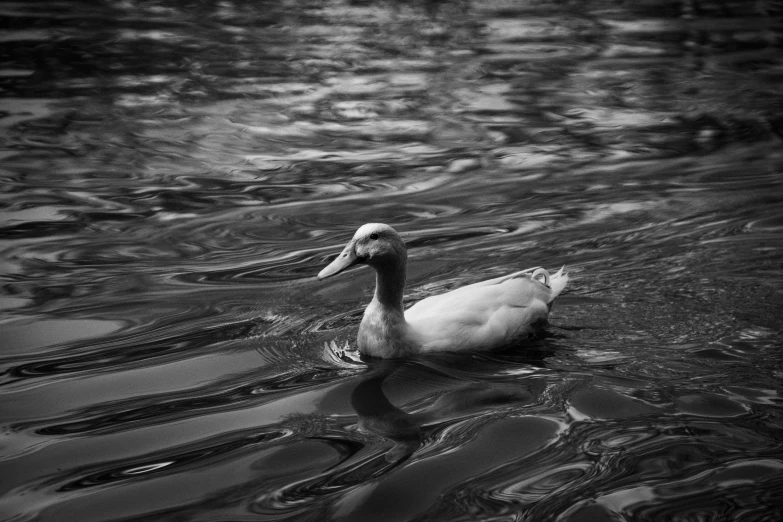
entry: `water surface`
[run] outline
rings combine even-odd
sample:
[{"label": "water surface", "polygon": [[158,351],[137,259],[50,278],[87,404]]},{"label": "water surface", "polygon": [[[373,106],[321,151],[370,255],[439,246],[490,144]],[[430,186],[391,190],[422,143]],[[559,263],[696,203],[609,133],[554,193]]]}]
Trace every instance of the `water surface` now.
[{"label": "water surface", "polygon": [[[467,2],[178,2],[0,3],[5,30],[0,40],[0,219],[0,512],[3,520],[564,520],[780,520],[783,501],[783,355],[783,204],[781,10],[772,2]],[[475,281],[533,266],[568,267],[572,278],[541,337],[497,353],[444,355],[387,362],[358,359],[350,350],[375,279],[366,267],[322,282],[314,279],[361,224],[372,221],[391,223],[409,243],[407,303]]]}]

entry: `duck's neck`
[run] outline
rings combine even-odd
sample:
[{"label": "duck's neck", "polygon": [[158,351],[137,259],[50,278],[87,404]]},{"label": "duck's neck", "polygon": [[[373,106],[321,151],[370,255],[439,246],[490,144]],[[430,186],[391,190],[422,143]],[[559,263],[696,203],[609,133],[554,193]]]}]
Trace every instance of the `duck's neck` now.
[{"label": "duck's neck", "polygon": [[365,311],[359,330],[357,338],[359,349],[361,353],[375,357],[389,358],[402,356],[416,350],[404,315],[402,299],[405,282],[405,265],[404,258],[402,264],[375,266],[376,274],[376,288],[374,298]]},{"label": "duck's neck", "polygon": [[404,317],[403,310],[403,295],[406,279],[406,264],[404,259],[400,262],[393,262],[376,267],[376,285],[374,299],[384,312]]}]

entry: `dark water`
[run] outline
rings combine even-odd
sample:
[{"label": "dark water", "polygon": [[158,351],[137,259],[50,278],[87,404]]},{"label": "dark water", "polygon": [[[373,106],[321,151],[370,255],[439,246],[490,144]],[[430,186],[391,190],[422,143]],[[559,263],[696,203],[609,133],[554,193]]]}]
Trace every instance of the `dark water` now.
[{"label": "dark water", "polygon": [[[783,518],[783,318],[783,88],[783,14],[780,2],[534,2],[140,1],[0,3],[0,206],[0,307],[0,519],[17,521],[222,520],[349,520],[776,521]],[[450,355],[383,363],[346,356],[374,282],[366,268],[321,283],[313,278],[363,222],[386,221],[402,232],[410,247],[408,302],[460,285],[531,266],[570,267],[572,282],[554,308],[547,334],[515,350],[486,354]]]}]

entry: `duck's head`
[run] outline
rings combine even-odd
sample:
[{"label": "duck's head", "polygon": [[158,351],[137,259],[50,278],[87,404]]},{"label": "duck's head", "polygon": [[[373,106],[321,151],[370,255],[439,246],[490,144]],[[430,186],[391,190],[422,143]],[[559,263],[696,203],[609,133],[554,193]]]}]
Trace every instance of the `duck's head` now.
[{"label": "duck's head", "polygon": [[397,232],[390,226],[379,223],[368,223],[359,228],[351,240],[346,246],[338,257],[318,274],[318,279],[323,279],[339,273],[352,265],[363,263],[370,265],[377,269],[387,266],[404,266],[407,258],[407,252],[404,242]]}]

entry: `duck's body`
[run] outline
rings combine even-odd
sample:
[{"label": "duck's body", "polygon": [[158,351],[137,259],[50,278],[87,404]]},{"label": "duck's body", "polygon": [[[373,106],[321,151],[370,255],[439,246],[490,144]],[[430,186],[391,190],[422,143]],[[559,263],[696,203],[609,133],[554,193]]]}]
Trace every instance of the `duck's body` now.
[{"label": "duck's body", "polygon": [[374,298],[365,311],[357,337],[359,352],[376,357],[391,358],[410,354],[441,351],[489,350],[507,345],[529,335],[536,325],[545,322],[553,301],[565,287],[569,277],[561,270],[552,277],[541,268],[527,270],[465,286],[453,291],[427,298],[403,312],[402,299],[405,282],[407,255],[404,243],[396,231],[387,225],[371,223],[361,227],[339,257],[318,274],[321,279],[334,275],[354,264],[367,263],[376,270],[376,288]]}]

